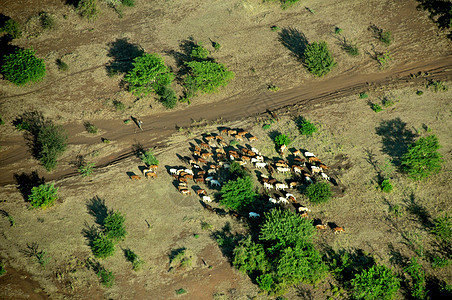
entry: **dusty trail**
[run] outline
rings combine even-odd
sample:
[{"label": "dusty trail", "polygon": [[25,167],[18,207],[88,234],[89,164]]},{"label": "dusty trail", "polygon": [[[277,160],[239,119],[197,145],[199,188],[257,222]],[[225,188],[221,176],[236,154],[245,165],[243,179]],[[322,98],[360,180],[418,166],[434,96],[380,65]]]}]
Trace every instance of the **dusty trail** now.
[{"label": "dusty trail", "polygon": [[[133,126],[121,126],[122,120],[99,120],[105,133],[103,136],[130,146],[104,158],[98,164],[98,169],[115,163],[133,155],[130,147],[137,142],[142,143],[145,148],[164,145],[166,141],[176,130],[176,126],[185,127],[191,125],[192,121],[203,119],[211,121],[221,118],[226,121],[235,121],[264,113],[268,110],[275,111],[286,107],[293,106],[298,110],[327,105],[345,96],[356,94],[364,90],[371,89],[382,86],[401,85],[406,85],[410,82],[424,83],[426,78],[448,81],[452,81],[452,54],[435,60],[419,62],[408,65],[398,65],[387,71],[368,74],[342,74],[335,77],[309,80],[299,87],[276,93],[265,91],[257,96],[236,95],[218,102],[200,105],[192,105],[184,110],[166,112],[142,118],[144,123],[143,130],[137,132]],[[0,185],[15,184],[14,174],[15,170],[14,166],[30,158],[30,153],[23,137],[4,141],[2,145],[21,145],[20,150],[13,146],[11,150],[4,151],[0,161]],[[76,134],[85,131],[80,124],[66,124],[66,128],[69,133],[69,145],[86,145],[99,143],[99,137],[84,137]],[[45,174],[46,180],[53,180],[78,174],[73,168],[69,169],[58,169],[50,174]],[[429,73],[426,77],[410,77],[419,72]],[[25,162],[26,167],[31,171],[33,167],[32,163]]]}]

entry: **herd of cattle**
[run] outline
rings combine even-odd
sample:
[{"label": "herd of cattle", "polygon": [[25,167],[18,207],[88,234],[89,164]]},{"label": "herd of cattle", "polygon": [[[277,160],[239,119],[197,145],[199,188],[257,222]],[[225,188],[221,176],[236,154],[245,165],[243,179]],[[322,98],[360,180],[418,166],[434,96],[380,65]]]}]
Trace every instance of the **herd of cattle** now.
[{"label": "herd of cattle", "polygon": [[[250,145],[233,147],[231,140],[242,141],[247,140],[251,143],[259,139],[246,131],[227,128],[223,128],[216,134],[205,134],[201,140],[195,140],[195,144],[190,143],[191,156],[178,156],[185,165],[168,168],[168,172],[174,179],[174,184],[182,195],[190,195],[192,190],[202,199],[204,208],[215,213],[216,209],[209,205],[212,200],[208,193],[208,189],[221,188],[223,182],[228,176],[228,170],[232,162],[236,162],[249,169],[254,168],[263,187],[270,203],[294,210],[307,219],[310,209],[298,203],[295,195],[288,190],[295,190],[300,184],[309,185],[318,180],[325,180],[337,186],[336,180],[327,174],[329,167],[321,162],[312,152],[297,150],[290,152],[284,144],[278,149],[283,159],[270,159],[264,156],[256,147]],[[156,178],[156,166],[152,166],[142,171],[146,178]],[[291,174],[291,178],[283,181],[279,181],[273,177],[277,174]],[[313,224],[320,229],[327,229],[326,225],[316,218]],[[344,231],[343,227],[332,226],[333,233],[339,233]],[[254,212],[249,212],[248,218],[258,218],[261,214]],[[193,181],[196,185],[189,187],[189,181]],[[242,217],[235,213],[236,217]]]}]

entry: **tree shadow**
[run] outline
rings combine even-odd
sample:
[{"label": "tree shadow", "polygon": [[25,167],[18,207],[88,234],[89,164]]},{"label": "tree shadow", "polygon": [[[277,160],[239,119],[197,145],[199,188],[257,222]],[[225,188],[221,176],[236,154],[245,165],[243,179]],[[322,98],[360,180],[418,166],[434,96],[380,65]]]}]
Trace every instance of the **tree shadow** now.
[{"label": "tree shadow", "polygon": [[86,204],[88,211],[89,214],[95,217],[95,221],[98,225],[103,226],[104,224],[105,219],[108,215],[108,209],[106,205],[105,204],[105,200],[102,199],[98,196],[96,196],[89,200],[88,200]]},{"label": "tree shadow", "polygon": [[189,67],[185,64],[193,60],[191,55],[192,51],[197,45],[193,37],[189,36],[188,39],[181,41],[179,45],[179,51],[171,50],[165,52],[165,54],[172,56],[175,60],[178,68],[178,72],[176,73],[176,77],[179,82],[183,76],[189,73]]},{"label": "tree shadow", "polygon": [[389,155],[393,158],[393,164],[400,167],[402,155],[407,152],[408,146],[414,142],[414,139],[417,135],[410,130],[406,128],[407,123],[403,122],[400,118],[396,118],[391,120],[385,120],[381,122],[379,127],[376,128],[376,133],[382,137],[383,149],[382,147],[383,152]]},{"label": "tree shadow", "polygon": [[282,44],[284,46],[290,51],[291,51],[294,56],[300,60],[304,60],[304,55],[307,45],[309,44],[307,39],[303,32],[299,31],[299,30],[292,27],[283,28],[279,34],[279,40]]},{"label": "tree shadow", "polygon": [[106,69],[109,74],[118,72],[123,73],[128,73],[133,67],[133,60],[138,57],[144,54],[144,50],[141,46],[134,44],[130,43],[127,38],[120,38],[115,41],[108,44],[110,48],[107,56],[113,58],[113,61],[109,63],[106,67]]},{"label": "tree shadow", "polygon": [[24,171],[22,174],[14,174],[14,177],[17,183],[19,191],[20,191],[24,199],[24,200],[28,202],[28,197],[31,193],[33,187],[37,187],[45,183],[45,178],[43,177],[39,177],[38,172],[34,171],[27,175]]},{"label": "tree shadow", "polygon": [[85,220],[84,228],[82,229],[82,233],[84,236],[88,241],[88,245],[91,247],[93,243],[93,242],[99,235],[99,230],[96,226],[95,224],[91,225],[89,225]]},{"label": "tree shadow", "polygon": [[230,263],[232,263],[233,257],[233,250],[237,245],[239,240],[243,239],[243,235],[237,233],[233,233],[229,222],[226,223],[221,230],[217,230],[212,232],[210,236],[212,239],[216,241],[223,255],[228,259]]},{"label": "tree shadow", "polygon": [[452,19],[451,11],[452,7],[452,2],[448,1],[436,0],[416,0],[420,3],[416,8],[428,11],[430,14],[430,18],[433,22],[437,23],[437,26],[441,29],[446,29],[450,28],[450,24]]},{"label": "tree shadow", "polygon": [[421,224],[425,229],[428,229],[432,227],[432,219],[430,213],[421,205],[416,201],[414,193],[411,193],[411,194],[408,199],[404,199],[407,207],[407,211],[416,217]]}]

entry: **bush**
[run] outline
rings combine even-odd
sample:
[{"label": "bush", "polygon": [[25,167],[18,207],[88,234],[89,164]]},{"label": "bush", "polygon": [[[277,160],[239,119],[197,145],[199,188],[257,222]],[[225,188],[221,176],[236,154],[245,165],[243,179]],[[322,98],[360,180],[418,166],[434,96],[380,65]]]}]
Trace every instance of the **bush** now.
[{"label": "bush", "polygon": [[93,134],[97,134],[98,132],[98,127],[93,124],[89,122],[85,122],[84,124],[85,130],[89,133]]},{"label": "bush", "polygon": [[422,90],[418,90],[417,92],[416,90],[416,95],[421,96],[422,96],[424,92]]},{"label": "bush", "polygon": [[132,263],[133,269],[135,271],[136,271],[140,270],[143,264],[143,262],[136,253],[129,249],[125,249],[124,252],[125,256],[128,261]]},{"label": "bush", "polygon": [[54,201],[58,199],[58,188],[54,187],[54,186],[53,182],[52,184],[41,184],[40,186],[32,188],[31,193],[28,197],[28,201],[29,200],[32,207],[38,208],[38,207],[42,208],[46,208],[52,205]]},{"label": "bush", "polygon": [[140,157],[143,162],[144,163],[148,166],[153,165],[157,165],[159,164],[159,160],[154,156],[152,149],[147,150],[149,151],[141,152]]},{"label": "bush", "polygon": [[0,115],[0,125],[4,125],[5,123],[2,117]]},{"label": "bush", "polygon": [[238,243],[240,244],[234,249],[233,254],[233,264],[238,270],[247,274],[258,271],[262,273],[266,273],[270,268],[269,262],[267,260],[263,245],[253,242],[250,235]]},{"label": "bush", "polygon": [[134,59],[133,68],[126,75],[124,79],[129,85],[129,91],[138,96],[147,95],[152,92],[160,95],[163,91],[163,88],[169,86],[174,79],[174,75],[164,63],[163,59],[158,54],[152,54],[146,53]]},{"label": "bush", "polygon": [[21,36],[22,32],[19,23],[12,19],[8,19],[0,29],[0,32],[4,32],[8,34],[13,39],[19,38]]},{"label": "bush", "polygon": [[275,143],[278,148],[279,148],[283,145],[289,145],[291,142],[290,138],[287,135],[283,134],[279,134],[279,135],[275,137]]},{"label": "bush", "polygon": [[410,275],[412,283],[411,286],[411,296],[415,299],[426,299],[427,294],[426,287],[425,273],[421,265],[417,262],[416,258],[412,258],[409,265],[405,268],[405,271]]},{"label": "bush", "polygon": [[196,59],[203,60],[207,59],[210,54],[209,50],[203,47],[202,43],[197,44],[192,50],[191,55],[192,58]]},{"label": "bush", "polygon": [[186,77],[184,85],[194,96],[198,90],[204,93],[212,93],[217,92],[220,86],[226,86],[235,76],[234,72],[230,71],[223,65],[215,62],[207,61],[192,61],[185,64],[190,68],[190,74]]},{"label": "bush", "polygon": [[222,187],[221,191],[221,195],[220,204],[225,207],[235,210],[243,210],[256,200],[257,196],[258,196],[253,189],[253,184],[249,176],[242,178],[240,177],[235,180],[230,180]]},{"label": "bush", "polygon": [[335,34],[341,34],[343,30],[341,28],[337,27],[335,27]]},{"label": "bush", "polygon": [[66,150],[68,137],[66,131],[60,126],[55,125],[50,122],[48,122],[40,127],[36,137],[36,142],[35,146],[37,153],[37,157],[48,172],[55,168],[57,164],[57,160],[58,156],[62,154]]},{"label": "bush", "polygon": [[103,259],[108,257],[114,255],[115,249],[114,243],[113,242],[109,237],[101,233],[92,241],[92,246],[91,244],[92,251],[95,257]]},{"label": "bush", "polygon": [[451,242],[452,236],[452,218],[446,213],[444,216],[436,218],[433,221],[433,225],[431,229],[431,232],[437,236],[437,238],[447,243]]},{"label": "bush", "polygon": [[86,164],[81,164],[78,169],[79,173],[83,176],[81,177],[87,177],[93,174],[93,169],[95,165],[94,163],[88,163]]},{"label": "bush", "polygon": [[135,5],[134,0],[122,0],[122,4],[125,6],[130,7],[134,7]]},{"label": "bush", "polygon": [[314,42],[308,45],[304,53],[304,62],[308,69],[310,73],[314,74],[316,76],[321,77],[325,75],[331,71],[336,65],[336,63],[333,58],[331,52],[329,51],[327,43],[323,41],[319,42]]},{"label": "bush", "polygon": [[380,189],[384,192],[388,193],[392,191],[393,187],[390,181],[391,180],[387,178],[383,180],[380,184]]},{"label": "bush", "polygon": [[447,266],[451,264],[452,262],[452,260],[445,257],[444,257],[437,256],[433,257],[433,262],[432,260],[431,265],[433,269],[442,268]]},{"label": "bush", "polygon": [[381,112],[383,110],[381,106],[380,105],[375,103],[371,103],[371,109],[375,112]]},{"label": "bush", "polygon": [[215,50],[216,51],[220,50],[221,46],[218,42],[212,42],[212,45]]},{"label": "bush", "polygon": [[69,66],[64,62],[60,59],[57,59],[56,62],[57,66],[59,71],[63,71],[63,72],[68,70],[69,68]]},{"label": "bush", "polygon": [[176,295],[181,295],[187,293],[187,291],[185,289],[181,288],[175,291],[176,293]]},{"label": "bush", "polygon": [[281,89],[277,86],[272,84],[273,85],[269,85],[268,88],[268,90],[273,91],[271,92],[276,92],[280,90]]},{"label": "bush", "polygon": [[35,51],[31,49],[19,49],[14,52],[8,55],[4,55],[4,62],[1,67],[1,71],[6,79],[17,85],[23,85],[29,82],[37,82],[41,80],[45,77],[46,73],[45,65],[43,59],[35,57]]},{"label": "bush", "polygon": [[39,15],[39,19],[41,23],[41,27],[45,30],[49,30],[54,28],[55,26],[55,21],[54,19],[49,13],[45,12],[41,12]]},{"label": "bush", "polygon": [[396,103],[394,101],[386,97],[385,97],[382,102],[383,106],[387,108],[392,106]]},{"label": "bush", "polygon": [[429,80],[429,81],[426,87],[429,88],[433,89],[434,92],[445,91],[449,90],[448,89],[444,82],[435,80]]},{"label": "bush", "polygon": [[379,35],[379,40],[385,44],[387,46],[389,46],[391,44],[392,40],[392,35],[391,31],[388,31],[380,30]]},{"label": "bush", "polygon": [[115,241],[123,240],[127,234],[124,223],[125,221],[125,217],[120,214],[122,213],[118,212],[110,212],[110,214],[105,218],[104,225],[103,224],[105,234],[107,237]]},{"label": "bush", "polygon": [[83,17],[89,19],[87,20],[92,20],[96,18],[99,12],[98,8],[97,7],[97,0],[79,0],[77,6],[76,11]]},{"label": "bush", "polygon": [[126,107],[125,107],[124,103],[120,102],[122,101],[117,100],[113,100],[112,103],[116,111],[124,111]]},{"label": "bush", "polygon": [[4,275],[6,272],[7,272],[5,266],[4,268],[4,264],[1,260],[0,263],[0,276]]},{"label": "bush", "polygon": [[421,137],[420,139],[409,146],[407,152],[401,157],[401,165],[403,170],[412,178],[416,180],[420,180],[429,176],[434,173],[438,173],[441,168],[442,155],[436,151],[440,148],[438,138],[434,135],[426,137]]},{"label": "bush", "polygon": [[380,69],[384,69],[386,68],[388,64],[392,59],[390,51],[387,51],[383,53],[379,53],[377,56],[377,61],[378,61],[380,65]]},{"label": "bush", "polygon": [[297,121],[297,125],[299,130],[301,134],[306,135],[310,135],[310,136],[318,130],[316,126],[308,120],[304,118],[299,118]]},{"label": "bush", "polygon": [[238,162],[235,161],[231,163],[229,170],[229,179],[231,180],[235,180],[238,178],[242,178],[249,177],[250,175],[246,168],[242,167]]},{"label": "bush", "polygon": [[109,271],[104,268],[102,268],[98,271],[97,276],[101,278],[102,285],[103,285],[108,288],[113,286],[114,284],[115,277],[113,273],[114,272]]},{"label": "bush", "polygon": [[261,127],[265,130],[267,130],[271,128],[271,124],[265,124]]},{"label": "bush", "polygon": [[286,9],[298,2],[300,0],[268,0],[271,1],[279,1],[281,3],[281,7],[282,9]]},{"label": "bush", "polygon": [[354,56],[358,56],[359,54],[359,50],[357,46],[355,45],[349,44],[347,44],[343,46],[343,48],[349,55]]},{"label": "bush", "polygon": [[399,279],[391,270],[384,266],[373,266],[367,270],[362,271],[360,274],[356,274],[354,279],[351,280],[352,294],[355,299],[364,299],[368,300],[375,299],[392,299],[394,295],[398,290],[400,286]]},{"label": "bush", "polygon": [[324,182],[317,182],[319,183],[312,184],[307,187],[305,191],[305,194],[311,202],[316,203],[321,203],[329,201],[332,195],[331,189],[329,184]]},{"label": "bush", "polygon": [[359,94],[359,98],[361,99],[365,99],[369,97],[367,92],[362,92]]},{"label": "bush", "polygon": [[162,103],[165,108],[170,109],[174,108],[177,104],[177,97],[173,89],[170,88],[165,86],[162,90],[160,96],[160,102]]},{"label": "bush", "polygon": [[271,30],[275,32],[276,31],[280,30],[280,27],[279,27],[275,25],[274,25],[270,27]]}]

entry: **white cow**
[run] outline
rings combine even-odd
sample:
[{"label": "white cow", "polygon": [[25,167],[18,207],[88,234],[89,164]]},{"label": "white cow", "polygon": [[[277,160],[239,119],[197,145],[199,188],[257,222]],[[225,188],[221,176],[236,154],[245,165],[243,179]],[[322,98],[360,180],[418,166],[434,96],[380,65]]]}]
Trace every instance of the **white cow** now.
[{"label": "white cow", "polygon": [[261,169],[266,167],[267,165],[267,163],[263,162],[258,162],[255,164],[256,168],[257,168]]},{"label": "white cow", "polygon": [[208,196],[203,196],[202,200],[205,202],[212,202],[212,199]]},{"label": "white cow", "polygon": [[272,189],[273,187],[274,186],[266,182],[264,182],[264,188],[268,189]]},{"label": "white cow", "polygon": [[304,156],[307,157],[315,157],[316,155],[310,152],[304,152]]},{"label": "white cow", "polygon": [[217,180],[212,179],[210,182],[211,186],[215,186],[213,185],[218,186],[220,187],[221,185],[219,181]]},{"label": "white cow", "polygon": [[257,149],[253,147],[252,146],[251,151],[252,151],[257,154],[260,155],[260,151]]},{"label": "white cow", "polygon": [[276,168],[278,172],[282,173],[286,173],[290,171],[290,169],[285,167],[278,167]]},{"label": "white cow", "polygon": [[185,169],[184,171],[189,174],[192,175],[194,175],[193,171],[190,169]]},{"label": "white cow", "polygon": [[288,193],[285,195],[287,199],[293,198],[291,199],[296,200],[296,198],[293,194],[289,193]]},{"label": "white cow", "polygon": [[260,214],[253,212],[249,212],[249,217],[252,218],[256,218],[260,217]]},{"label": "white cow", "polygon": [[276,190],[283,190],[289,187],[285,184],[283,183],[276,183],[275,186]]},{"label": "white cow", "polygon": [[299,174],[303,171],[303,168],[299,166],[294,165],[293,167],[293,171],[296,173],[300,173]]},{"label": "white cow", "polygon": [[311,178],[307,176],[305,176],[305,179],[308,184],[312,184],[313,182]]},{"label": "white cow", "polygon": [[270,197],[269,200],[269,202],[276,204],[278,201],[275,199]]},{"label": "white cow", "polygon": [[322,171],[323,170],[319,167],[315,166],[311,166],[311,172],[314,173],[321,173]]},{"label": "white cow", "polygon": [[252,157],[251,159],[251,163],[257,163],[260,161],[256,158]]},{"label": "white cow", "polygon": [[264,161],[264,157],[261,155],[259,155],[255,157],[257,159],[262,162]]},{"label": "white cow", "polygon": [[289,204],[289,202],[286,198],[282,197],[279,197],[278,203]]},{"label": "white cow", "polygon": [[177,173],[176,174],[177,170],[178,169],[172,168],[170,169],[169,170],[171,175],[176,175]]},{"label": "white cow", "polygon": [[298,207],[298,211],[301,212],[310,212],[312,211],[308,208],[303,206],[299,206],[301,207]]},{"label": "white cow", "polygon": [[232,155],[230,155],[230,160],[233,161],[234,160],[234,156]]},{"label": "white cow", "polygon": [[330,181],[330,177],[326,174],[323,172],[320,173],[323,178],[328,181]]}]

